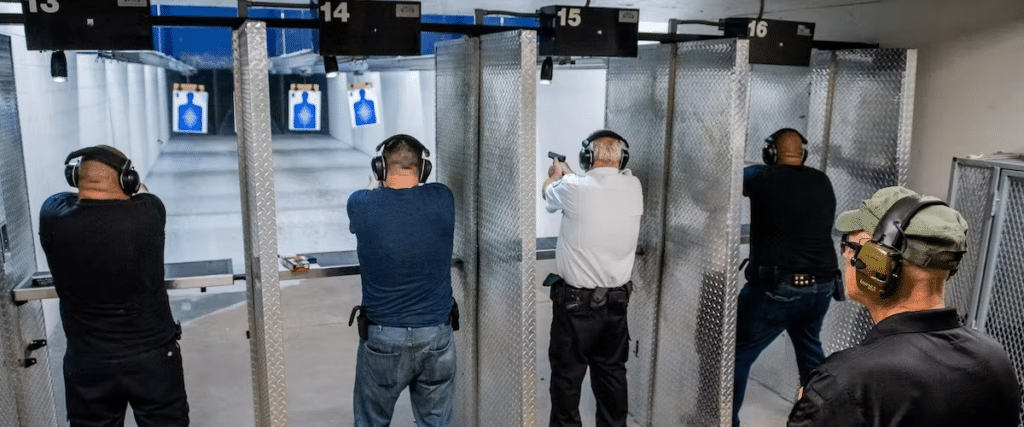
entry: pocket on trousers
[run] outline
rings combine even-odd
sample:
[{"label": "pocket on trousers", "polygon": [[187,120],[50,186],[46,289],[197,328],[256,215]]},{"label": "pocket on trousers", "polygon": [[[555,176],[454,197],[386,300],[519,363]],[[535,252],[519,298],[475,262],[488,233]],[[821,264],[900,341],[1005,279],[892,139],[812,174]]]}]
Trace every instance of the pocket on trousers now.
[{"label": "pocket on trousers", "polygon": [[771,292],[765,292],[765,295],[775,301],[784,303],[788,303],[793,302],[801,298],[798,296],[794,296],[782,295]]},{"label": "pocket on trousers", "polygon": [[362,355],[363,361],[372,381],[379,386],[384,387],[388,387],[398,383],[398,372],[400,357],[400,353],[391,353],[383,349],[375,349],[371,344],[372,340],[363,340],[362,344],[363,348]]},{"label": "pocket on trousers", "polygon": [[423,372],[420,376],[419,381],[425,385],[430,386],[438,386],[449,382],[454,378],[456,371],[456,351],[453,336],[450,332],[437,337],[438,338],[427,351],[427,358]]}]

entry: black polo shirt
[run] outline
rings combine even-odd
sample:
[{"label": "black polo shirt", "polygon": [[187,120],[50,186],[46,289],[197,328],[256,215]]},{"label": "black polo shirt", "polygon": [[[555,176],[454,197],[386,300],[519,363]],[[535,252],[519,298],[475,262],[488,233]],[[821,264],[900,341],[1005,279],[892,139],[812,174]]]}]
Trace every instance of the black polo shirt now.
[{"label": "black polo shirt", "polygon": [[830,274],[837,269],[837,255],[831,232],[835,218],[836,200],[831,182],[823,172],[807,166],[787,165],[753,165],[744,168],[743,195],[749,197],[751,206],[750,262],[746,272],[748,280],[757,276],[758,267],[777,267],[792,273]]},{"label": "black polo shirt", "polygon": [[1012,363],[1003,348],[993,339],[959,324],[955,309],[938,309],[897,314],[882,320],[869,332],[862,345],[832,354],[812,373],[803,395],[790,414],[788,427],[820,426],[839,427],[852,426],[924,426],[933,427],[954,426],[1017,427],[1020,421],[1021,391]]}]

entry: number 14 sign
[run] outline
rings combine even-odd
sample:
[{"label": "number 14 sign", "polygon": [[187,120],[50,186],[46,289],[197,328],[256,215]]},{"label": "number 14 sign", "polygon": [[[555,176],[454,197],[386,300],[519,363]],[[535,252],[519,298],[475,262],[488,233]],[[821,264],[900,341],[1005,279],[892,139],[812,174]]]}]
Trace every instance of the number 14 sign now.
[{"label": "number 14 sign", "polygon": [[343,56],[398,55],[420,55],[421,8],[419,2],[368,1],[364,0],[319,0],[318,16],[320,24],[320,54],[325,55]]}]

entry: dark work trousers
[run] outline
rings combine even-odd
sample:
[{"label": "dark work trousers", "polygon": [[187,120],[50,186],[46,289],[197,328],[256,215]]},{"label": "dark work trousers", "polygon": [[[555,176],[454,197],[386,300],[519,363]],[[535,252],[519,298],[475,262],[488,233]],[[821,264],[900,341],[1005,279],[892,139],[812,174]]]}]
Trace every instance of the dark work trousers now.
[{"label": "dark work trousers", "polygon": [[625,304],[610,302],[595,310],[587,306],[578,307],[571,312],[556,302],[553,305],[553,317],[550,334],[549,357],[552,374],[550,388],[552,407],[549,426],[581,426],[579,407],[582,382],[589,366],[591,374],[592,389],[597,401],[596,427],[622,427],[626,425],[628,405],[625,361],[628,356],[629,337]]},{"label": "dark work trousers", "polygon": [[185,392],[181,352],[178,343],[174,341],[157,349],[131,356],[116,358],[99,358],[73,354],[69,349],[64,358],[64,373],[68,419],[72,427],[123,427],[127,404],[131,405],[137,425],[141,427],[181,427],[189,425],[189,409]]}]

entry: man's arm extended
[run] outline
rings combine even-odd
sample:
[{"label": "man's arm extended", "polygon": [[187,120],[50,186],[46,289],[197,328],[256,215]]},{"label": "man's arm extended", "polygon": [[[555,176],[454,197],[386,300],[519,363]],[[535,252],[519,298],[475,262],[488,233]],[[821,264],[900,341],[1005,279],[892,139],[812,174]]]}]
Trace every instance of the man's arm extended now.
[{"label": "man's arm extended", "polygon": [[542,198],[546,199],[546,191],[549,185],[556,181],[561,179],[565,175],[574,173],[566,163],[559,161],[555,159],[552,166],[549,167],[548,172],[549,177],[542,186]]}]

